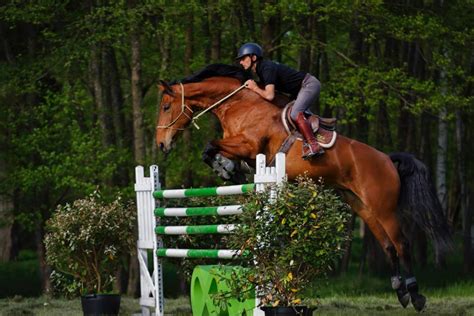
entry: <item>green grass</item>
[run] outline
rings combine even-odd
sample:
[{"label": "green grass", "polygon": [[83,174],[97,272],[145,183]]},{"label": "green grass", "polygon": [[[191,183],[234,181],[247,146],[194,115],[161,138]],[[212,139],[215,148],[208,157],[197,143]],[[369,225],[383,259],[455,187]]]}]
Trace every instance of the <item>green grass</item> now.
[{"label": "green grass", "polygon": [[[361,246],[359,239],[354,239],[352,262],[347,273],[321,281],[316,280],[311,288],[306,294],[312,304],[318,304],[318,308],[314,315],[418,315],[410,304],[405,310],[400,306],[390,285],[390,273],[379,276],[365,272],[359,277],[358,270],[359,253]],[[80,299],[52,299],[46,296],[34,297],[27,297],[39,295],[39,287],[38,263],[34,256],[24,256],[19,261],[0,264],[0,295],[11,297],[0,299],[0,315],[82,315]],[[453,255],[448,258],[448,269],[440,271],[434,268],[432,262],[425,268],[416,267],[415,273],[420,287],[420,292],[427,297],[426,315],[474,315],[474,274],[464,274],[461,270],[461,263],[460,252],[456,251]],[[165,311],[167,315],[192,315],[188,297],[165,299]],[[170,297],[174,296],[177,291],[176,272],[173,266],[168,263],[165,267],[165,287]],[[120,315],[129,315],[140,313],[140,308],[138,299],[122,296]]]},{"label": "green grass", "polygon": [[[343,316],[368,315],[420,315],[409,305],[405,310],[398,304],[395,295],[384,294],[380,295],[371,295],[355,296],[337,295],[317,299],[318,308],[313,315],[339,315]],[[29,315],[47,316],[64,315],[82,315],[81,307],[79,298],[71,300],[63,299],[51,299],[47,297],[27,298],[17,297],[13,299],[0,299],[0,316]],[[463,286],[464,290],[468,290],[472,294],[461,296],[444,295],[437,296],[427,292],[428,300],[425,315],[474,315],[474,287],[471,283],[469,287]],[[165,315],[191,316],[191,310],[188,297],[165,300]],[[120,315],[128,315],[137,314],[141,311],[137,299],[122,296]]]},{"label": "green grass", "polygon": [[[53,299],[46,296],[31,298],[25,298],[19,296],[9,299],[0,299],[0,316],[30,315],[41,316],[61,316],[65,315],[78,316],[83,316],[81,305],[80,298],[72,299]],[[191,310],[188,297],[174,299],[167,299],[165,303],[165,313],[168,315],[191,315]],[[140,314],[140,309],[138,299],[122,296],[121,300],[120,315],[125,315]]]}]

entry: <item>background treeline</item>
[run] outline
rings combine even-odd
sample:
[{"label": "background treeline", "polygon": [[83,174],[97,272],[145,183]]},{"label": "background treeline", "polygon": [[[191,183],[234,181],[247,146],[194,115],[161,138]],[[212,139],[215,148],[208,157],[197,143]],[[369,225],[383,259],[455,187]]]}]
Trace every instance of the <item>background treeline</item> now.
[{"label": "background treeline", "polygon": [[[9,1],[0,7],[0,261],[15,260],[22,249],[33,249],[38,253],[43,289],[49,289],[49,270],[44,262],[43,231],[45,221],[57,205],[83,197],[99,187],[104,195],[112,197],[119,191],[133,199],[134,165],[156,163],[160,165],[164,185],[170,187],[211,185],[218,181],[199,158],[206,141],[219,136],[219,127],[210,116],[201,130],[187,129],[174,151],[166,157],[158,153],[154,140],[157,105],[160,98],[156,84],[159,79],[179,79],[213,62],[232,63],[238,47],[247,40],[261,43],[267,57],[312,73],[321,80],[323,87],[320,100],[312,110],[324,116],[336,116],[339,120],[339,132],[367,143],[385,152],[404,151],[413,153],[431,168],[439,197],[453,231],[466,271],[473,269],[472,225],[474,137],[473,121],[474,57],[474,3],[469,0],[404,0],[382,1],[263,0],[115,1]],[[366,231],[359,265],[377,271],[385,270],[385,260],[370,234]],[[427,265],[429,247],[426,237],[409,222],[405,230],[415,242],[414,255],[419,266]],[[134,259],[122,277],[129,293],[136,291],[137,267]],[[346,270],[349,260],[347,255],[340,265],[340,270]],[[436,264],[442,266],[445,259],[437,257]]]}]

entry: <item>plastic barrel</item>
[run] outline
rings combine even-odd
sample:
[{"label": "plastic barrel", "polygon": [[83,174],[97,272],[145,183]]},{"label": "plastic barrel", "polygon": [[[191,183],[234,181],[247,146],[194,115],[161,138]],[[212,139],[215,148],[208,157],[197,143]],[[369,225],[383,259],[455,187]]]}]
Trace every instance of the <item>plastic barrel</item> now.
[{"label": "plastic barrel", "polygon": [[229,316],[240,315],[251,316],[255,307],[255,298],[254,296],[240,303],[236,298],[229,299],[225,307],[215,306],[213,299],[212,294],[229,292],[229,288],[225,281],[223,281],[221,275],[230,275],[235,268],[240,268],[242,267],[230,266],[208,265],[201,265],[194,268],[191,281],[191,303],[193,315],[200,315],[205,316],[210,315]]},{"label": "plastic barrel", "polygon": [[118,294],[89,294],[81,297],[81,301],[84,315],[86,316],[109,315],[119,315],[121,296]]}]

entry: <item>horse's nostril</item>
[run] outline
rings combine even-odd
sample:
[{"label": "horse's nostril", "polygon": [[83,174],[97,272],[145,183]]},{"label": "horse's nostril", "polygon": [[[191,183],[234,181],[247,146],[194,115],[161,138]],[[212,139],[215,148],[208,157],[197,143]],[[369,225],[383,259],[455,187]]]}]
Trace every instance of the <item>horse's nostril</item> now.
[{"label": "horse's nostril", "polygon": [[164,151],[164,143],[162,142],[160,142],[159,145],[160,150]]}]

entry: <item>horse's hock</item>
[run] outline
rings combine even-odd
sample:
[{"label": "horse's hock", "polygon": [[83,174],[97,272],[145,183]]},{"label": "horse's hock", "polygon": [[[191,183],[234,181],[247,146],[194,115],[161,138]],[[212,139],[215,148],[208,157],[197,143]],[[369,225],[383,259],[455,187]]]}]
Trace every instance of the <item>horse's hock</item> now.
[{"label": "horse's hock", "polygon": [[[143,166],[136,167],[136,181],[135,188],[137,199],[138,221],[139,231],[137,244],[141,286],[140,304],[142,308],[142,315],[151,315],[153,308],[155,316],[164,315],[164,306],[162,265],[161,258],[165,257],[186,258],[205,258],[232,259],[236,256],[241,255],[240,251],[229,249],[175,249],[165,248],[160,235],[213,234],[222,234],[231,233],[235,226],[234,224],[182,226],[160,226],[160,218],[167,216],[179,217],[216,215],[220,216],[241,214],[241,205],[210,206],[206,207],[181,207],[167,208],[159,207],[159,199],[183,199],[191,197],[196,197],[244,194],[251,191],[263,191],[266,185],[282,183],[286,179],[285,166],[285,154],[279,153],[276,158],[276,167],[266,167],[266,156],[261,154],[257,156],[256,171],[254,178],[254,183],[210,188],[177,189],[173,190],[162,190],[159,181],[159,171],[157,166],[150,166],[150,177],[145,177]],[[227,292],[229,288],[219,279],[224,275],[232,272],[233,267],[227,266],[221,269],[216,266],[197,266],[194,271],[191,283],[191,304],[194,315],[263,315],[262,311],[256,307],[257,303],[255,298],[240,302],[235,299],[229,299],[226,306],[221,308],[213,304],[212,294]],[[148,255],[151,250],[153,254],[153,267],[149,267]],[[214,269],[219,269],[218,274]]]}]

